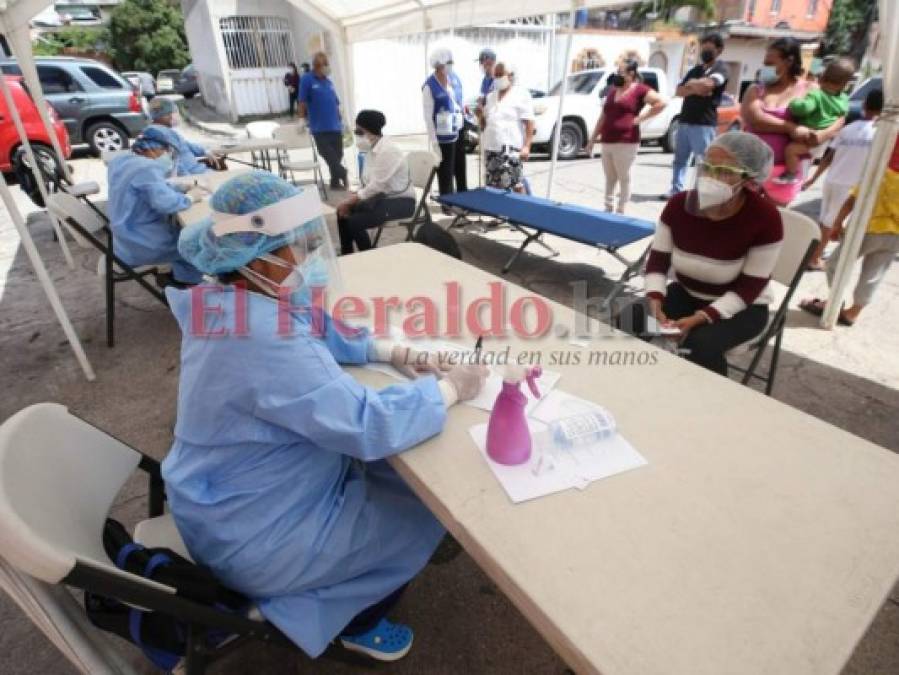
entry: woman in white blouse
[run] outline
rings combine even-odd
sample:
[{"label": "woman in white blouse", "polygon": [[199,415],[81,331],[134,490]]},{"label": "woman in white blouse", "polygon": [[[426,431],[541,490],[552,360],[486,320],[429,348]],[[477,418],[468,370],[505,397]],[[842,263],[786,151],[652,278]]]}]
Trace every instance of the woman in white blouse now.
[{"label": "woman in white blouse", "polygon": [[530,94],[526,88],[516,85],[514,69],[510,63],[497,62],[494,68],[494,89],[488,94],[483,111],[479,111],[482,125],[486,164],[486,182],[488,186],[524,192],[522,161],[528,160],[534,131],[534,113]]},{"label": "woman in white blouse", "polygon": [[415,194],[410,172],[404,153],[388,138],[381,134],[387,118],[378,110],[361,110],[357,116],[355,126],[356,145],[359,150],[367,153],[361,176],[362,187],[337,206],[338,226],[342,255],[354,253],[354,247],[360,251],[371,249],[372,245],[367,230],[379,226],[388,221],[411,217],[415,207]]}]

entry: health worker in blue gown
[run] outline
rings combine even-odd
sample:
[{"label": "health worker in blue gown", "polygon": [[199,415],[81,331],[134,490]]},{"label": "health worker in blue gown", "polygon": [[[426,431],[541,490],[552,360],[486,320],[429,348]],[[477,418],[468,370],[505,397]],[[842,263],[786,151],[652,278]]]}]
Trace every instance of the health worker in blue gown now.
[{"label": "health worker in blue gown", "polygon": [[176,187],[166,181],[174,175],[175,149],[163,130],[150,126],[132,144],[131,152],[113,159],[108,166],[109,197],[107,211],[113,236],[113,251],[122,261],[131,266],[153,265],[171,263],[173,280],[182,284],[197,284],[202,278],[202,274],[182,258],[177,249],[180,228],[175,219],[177,213],[186,210],[194,203],[192,197],[185,193],[189,186]]},{"label": "health worker in blue gown", "polygon": [[163,97],[156,97],[149,103],[149,113],[153,123],[153,127],[161,128],[168,137],[175,150],[175,167],[176,175],[180,176],[201,174],[210,171],[214,167],[225,168],[221,159],[201,145],[189,141],[175,129],[177,125],[176,108],[173,100]]},{"label": "health worker in blue gown", "polygon": [[[412,630],[385,617],[402,589],[426,565],[444,534],[443,527],[384,460],[441,432],[449,406],[477,395],[487,378],[484,365],[462,365],[442,370],[434,357],[336,322],[312,300],[336,278],[336,258],[315,188],[301,190],[269,173],[253,172],[232,178],[211,197],[212,218],[184,229],[178,246],[182,255],[204,273],[217,276],[221,286],[199,292],[169,288],[166,295],[183,334],[175,442],[162,467],[173,517],[193,559],[210,567],[222,582],[254,599],[265,616],[313,658],[333,642],[384,661],[403,657],[412,645]],[[389,362],[416,378],[378,390],[361,385],[340,366],[373,361]],[[202,316],[202,330],[197,330],[196,316]],[[243,320],[247,329],[233,333]],[[288,310],[288,331],[282,321]]]}]

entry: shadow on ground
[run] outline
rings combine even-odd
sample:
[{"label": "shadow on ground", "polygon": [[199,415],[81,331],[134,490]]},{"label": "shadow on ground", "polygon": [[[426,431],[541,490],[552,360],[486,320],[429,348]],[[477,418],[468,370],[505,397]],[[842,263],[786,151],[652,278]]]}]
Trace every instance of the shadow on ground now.
[{"label": "shadow on ground", "polygon": [[[67,405],[71,411],[160,460],[170,447],[176,407],[179,341],[178,329],[166,309],[133,283],[118,286],[117,346],[110,350],[105,345],[103,297],[99,278],[95,274],[97,254],[75,248],[76,270],[67,270],[46,222],[36,219],[31,229],[97,373],[97,382],[86,384],[21,248],[14,255],[0,306],[0,368],[13,375],[14,385],[0,393],[0,420],[31,403],[53,400]],[[464,552],[446,565],[429,567],[412,584],[394,614],[416,628],[416,646],[404,661],[377,670],[393,673],[566,673],[566,666]],[[899,450],[899,392],[784,351],[775,398],[895,451]],[[12,675],[75,672],[4,595],[0,600],[0,672]],[[593,263],[566,264],[530,255],[506,278],[567,305],[571,303],[570,281],[587,279],[591,296],[607,291],[611,283]],[[211,669],[212,673],[352,673],[370,669],[332,661],[312,662],[298,653],[275,647],[248,644]],[[892,675],[899,671],[899,605],[887,602],[846,668],[845,675]],[[513,250],[503,243],[459,232],[458,237],[467,262],[496,274]],[[143,516],[146,508],[146,485],[134,481],[122,491],[112,514],[129,525]],[[140,672],[154,673],[133,648],[120,644]],[[405,230],[398,228],[385,231],[384,245],[402,240]],[[799,326],[809,317],[793,312],[789,324]]]}]

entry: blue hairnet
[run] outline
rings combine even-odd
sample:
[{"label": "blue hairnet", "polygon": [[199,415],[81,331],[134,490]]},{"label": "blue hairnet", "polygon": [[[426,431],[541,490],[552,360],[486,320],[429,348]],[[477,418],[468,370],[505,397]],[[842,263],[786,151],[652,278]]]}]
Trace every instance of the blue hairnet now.
[{"label": "blue hairnet", "polygon": [[149,103],[149,110],[151,118],[155,121],[162,117],[174,114],[175,110],[175,104],[171,99],[160,97],[156,97]]},{"label": "blue hairnet", "polygon": [[[213,219],[207,218],[184,229],[179,237],[178,246],[179,253],[190,263],[206,274],[215,275],[234,271],[264,254],[295,242],[302,229],[303,224],[288,232],[275,236],[257,232],[241,232],[218,236],[213,232]],[[262,171],[254,171],[231,178],[215,192],[210,201],[211,208],[217,212],[239,215],[247,214],[300,194],[300,190],[288,182],[270,173]]]},{"label": "blue hairnet", "polygon": [[171,133],[168,129],[157,125],[152,125],[145,128],[132,144],[132,150],[138,152],[155,149],[175,147]]}]

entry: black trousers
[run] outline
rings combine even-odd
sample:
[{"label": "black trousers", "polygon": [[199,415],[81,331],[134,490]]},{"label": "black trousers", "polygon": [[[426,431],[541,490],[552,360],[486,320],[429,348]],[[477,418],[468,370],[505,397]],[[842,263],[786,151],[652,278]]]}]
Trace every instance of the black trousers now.
[{"label": "black trousers", "polygon": [[456,192],[460,192],[467,191],[467,164],[463,132],[461,130],[454,146],[454,171]]},{"label": "black trousers", "polygon": [[347,169],[342,165],[343,157],[343,148],[342,133],[338,131],[332,132],[320,132],[313,135],[318,154],[322,157],[329,167],[330,178],[332,187],[337,187],[339,181],[345,181],[347,177]]},{"label": "black trousers", "polygon": [[375,198],[361,202],[354,207],[349,215],[342,217],[338,217],[338,228],[342,255],[354,253],[354,245],[360,251],[370,250],[373,246],[367,230],[380,225],[390,220],[412,217],[415,207],[415,199],[410,197],[399,198]]},{"label": "black trousers", "polygon": [[288,90],[289,108],[289,114],[292,118],[295,113],[297,102],[297,95],[296,91],[290,92],[292,91]]},{"label": "black trousers", "polygon": [[437,175],[439,192],[441,195],[453,193],[454,189],[455,160],[456,156],[456,142],[450,143],[440,143],[441,161],[438,167],[438,171]]},{"label": "black trousers", "polygon": [[[759,335],[768,323],[768,305],[751,305],[730,318],[698,326],[689,331],[681,346],[685,352],[685,357],[692,362],[727,377],[728,370],[725,354],[729,350]],[[689,316],[705,306],[706,302],[692,297],[678,282],[669,284],[666,297],[662,305],[663,311],[668,318],[674,320]],[[620,328],[640,337],[646,337],[646,326],[645,315],[648,304],[636,303],[626,308],[618,322]]]}]

